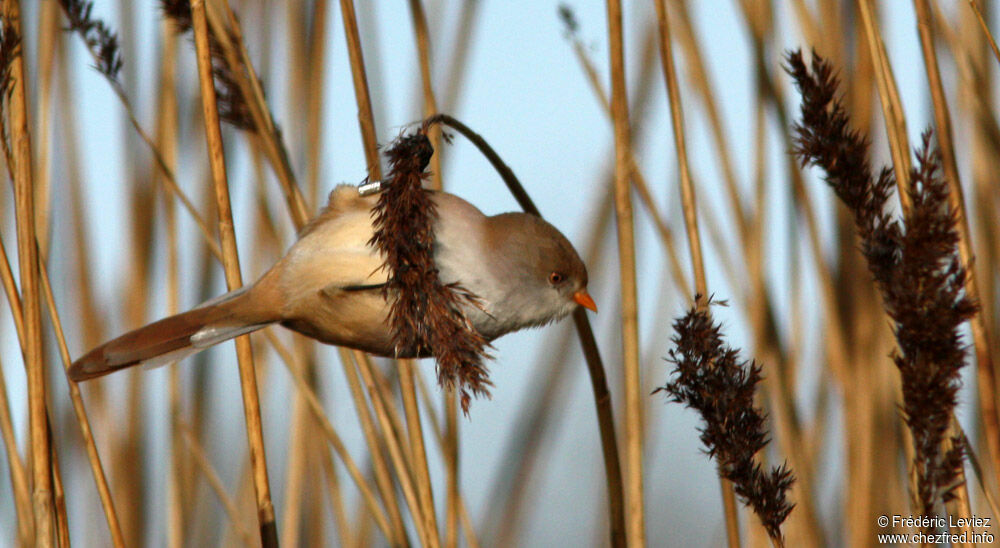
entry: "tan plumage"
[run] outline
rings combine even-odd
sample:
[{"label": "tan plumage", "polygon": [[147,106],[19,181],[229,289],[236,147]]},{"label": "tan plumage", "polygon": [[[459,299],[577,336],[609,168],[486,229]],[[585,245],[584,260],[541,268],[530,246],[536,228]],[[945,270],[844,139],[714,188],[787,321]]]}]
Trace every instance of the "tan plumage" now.
[{"label": "tan plumage", "polygon": [[[276,322],[325,343],[346,346],[385,356],[397,355],[387,321],[389,307],[379,287],[388,280],[381,256],[368,244],[372,236],[371,210],[376,198],[359,196],[356,187],[343,185],[331,192],[328,207],[302,230],[297,241],[281,259],[253,285],[225,295],[189,311],[154,322],[97,347],[73,363],[68,374],[77,382],[142,363],[165,363]],[[580,304],[594,309],[593,301],[586,292],[587,271],[572,245],[555,228],[539,218],[519,212],[487,217],[466,201],[447,193],[433,194],[437,209],[435,259],[443,283],[457,282],[480,298],[480,305],[465,310],[474,326],[488,341],[520,328],[541,325],[562,317]],[[397,353],[402,357],[414,355],[405,347]]]}]

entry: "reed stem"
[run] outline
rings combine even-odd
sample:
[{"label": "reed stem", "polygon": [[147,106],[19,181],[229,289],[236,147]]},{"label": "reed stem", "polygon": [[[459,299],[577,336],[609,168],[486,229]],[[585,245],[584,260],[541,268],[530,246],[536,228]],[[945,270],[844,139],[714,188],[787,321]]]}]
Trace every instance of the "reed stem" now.
[{"label": "reed stem", "polygon": [[[32,492],[34,519],[35,546],[47,548],[55,545],[57,532],[53,495],[51,455],[47,409],[46,369],[42,343],[38,249],[36,245],[36,232],[32,146],[29,128],[26,71],[23,50],[10,61],[11,93],[9,99],[9,130],[11,145],[18,252],[24,336],[21,348],[27,375],[28,411],[30,427]],[[4,0],[3,15],[7,32],[23,39],[20,0]]]},{"label": "reed stem", "polygon": [[[219,235],[223,256],[223,263],[228,289],[234,290],[242,286],[242,276],[240,269],[231,209],[223,146],[211,62],[208,31],[204,0],[191,0],[191,6],[202,98],[202,109],[205,122],[207,144],[218,211]],[[278,547],[278,538],[273,505],[271,499],[262,429],[258,392],[249,335],[236,338],[236,345],[244,407],[246,426],[256,497],[261,543],[264,548]]]}]

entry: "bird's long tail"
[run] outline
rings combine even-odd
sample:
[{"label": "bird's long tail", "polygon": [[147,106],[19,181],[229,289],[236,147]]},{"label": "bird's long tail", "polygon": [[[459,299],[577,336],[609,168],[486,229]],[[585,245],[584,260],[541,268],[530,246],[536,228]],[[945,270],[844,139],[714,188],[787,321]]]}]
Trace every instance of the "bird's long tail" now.
[{"label": "bird's long tail", "polygon": [[97,347],[75,361],[69,369],[69,378],[78,382],[102,376],[118,370],[138,365],[155,366],[173,362],[223,341],[260,329],[276,320],[254,312],[246,287],[226,294],[189,311],[162,319],[130,332]]}]

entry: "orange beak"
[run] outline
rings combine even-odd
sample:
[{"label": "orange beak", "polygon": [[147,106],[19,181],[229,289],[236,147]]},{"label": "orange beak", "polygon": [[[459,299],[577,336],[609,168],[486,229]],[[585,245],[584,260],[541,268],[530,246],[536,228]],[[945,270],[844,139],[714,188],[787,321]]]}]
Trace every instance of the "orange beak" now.
[{"label": "orange beak", "polygon": [[596,305],[593,299],[585,289],[581,289],[573,294],[573,300],[578,304],[596,313],[598,310]]}]

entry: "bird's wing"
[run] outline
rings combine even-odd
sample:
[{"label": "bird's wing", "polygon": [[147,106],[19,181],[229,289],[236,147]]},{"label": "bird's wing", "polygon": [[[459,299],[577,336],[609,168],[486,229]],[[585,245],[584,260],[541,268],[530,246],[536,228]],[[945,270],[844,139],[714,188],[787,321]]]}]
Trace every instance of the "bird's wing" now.
[{"label": "bird's wing", "polygon": [[383,285],[389,276],[383,267],[383,259],[376,249],[368,244],[373,234],[369,208],[359,207],[339,211],[336,216],[328,216],[321,222],[316,224],[293,246],[282,260],[279,268],[282,286],[288,291],[295,293],[308,293],[353,290]]}]

